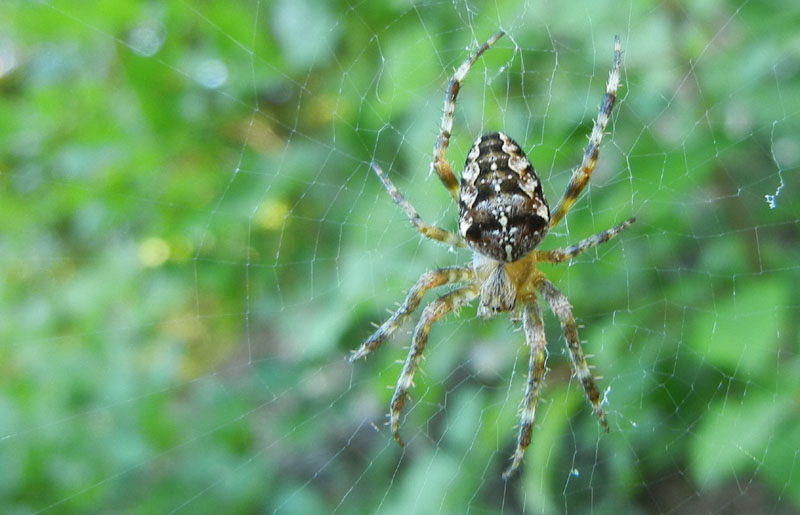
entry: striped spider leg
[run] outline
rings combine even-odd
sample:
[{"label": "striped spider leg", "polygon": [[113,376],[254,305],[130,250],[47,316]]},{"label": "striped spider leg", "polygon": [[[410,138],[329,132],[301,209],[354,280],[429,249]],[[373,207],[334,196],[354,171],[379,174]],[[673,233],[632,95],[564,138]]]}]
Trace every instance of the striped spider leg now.
[{"label": "striped spider leg", "polygon": [[480,291],[475,285],[472,284],[445,294],[426,306],[415,329],[410,348],[390,403],[390,426],[393,437],[400,446],[404,445],[399,435],[399,416],[406,399],[408,391],[412,385],[414,375],[418,367],[432,324],[451,312],[470,302],[478,296]]},{"label": "striped spider leg", "polygon": [[363,357],[380,346],[396,329],[400,327],[419,305],[425,293],[432,288],[456,282],[465,282],[471,280],[473,276],[471,269],[466,267],[450,267],[429,271],[423,274],[409,292],[401,307],[370,336],[357,350],[353,351],[350,357],[351,362]]},{"label": "striped spider leg", "polygon": [[620,74],[619,70],[621,46],[619,37],[615,35],[613,65],[606,84],[606,93],[601,104],[598,115],[589,138],[589,142],[584,152],[581,164],[574,172],[564,194],[551,214],[550,221],[550,228],[554,227],[563,217],[575,201],[587,183],[592,173],[598,157],[600,144],[612,110],[615,103],[617,90],[620,82]]},{"label": "striped spider leg", "polygon": [[509,479],[520,466],[525,452],[531,441],[531,436],[535,415],[536,404],[546,371],[546,362],[545,349],[546,341],[541,310],[534,294],[524,306],[523,317],[523,326],[527,345],[531,348],[525,392],[520,409],[520,423],[517,446],[512,458],[512,463],[502,475],[503,479]]},{"label": "striped spider leg", "polygon": [[454,119],[455,103],[461,84],[471,67],[484,52],[503,36],[504,32],[500,31],[488,40],[475,52],[461,64],[449,81],[444,104],[444,111],[441,123],[440,133],[434,146],[434,154],[432,166],[435,170],[453,199],[458,203],[459,199],[458,191],[459,185],[445,156],[451,135]]}]

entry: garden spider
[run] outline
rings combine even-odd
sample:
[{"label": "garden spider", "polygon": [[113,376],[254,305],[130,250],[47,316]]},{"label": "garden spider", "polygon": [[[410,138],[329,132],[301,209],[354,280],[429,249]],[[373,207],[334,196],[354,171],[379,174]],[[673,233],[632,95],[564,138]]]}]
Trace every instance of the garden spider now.
[{"label": "garden spider", "polygon": [[424,222],[376,163],[372,165],[383,185],[417,230],[427,237],[454,247],[467,247],[475,252],[472,265],[446,268],[426,272],[411,289],[401,307],[368,338],[351,356],[351,361],[366,356],[392,334],[418,306],[426,290],[451,283],[465,283],[426,306],[414,332],[412,343],[390,403],[389,424],[396,443],[403,445],[398,432],[399,418],[433,323],[449,313],[479,297],[478,314],[482,319],[513,310],[521,303],[523,328],[530,353],[527,382],[520,410],[520,424],[516,449],[502,478],[507,479],[518,469],[530,440],[536,404],[546,370],[545,357],[545,332],[535,292],[539,292],[560,321],[569,353],[572,368],[603,428],[608,429],[598,390],[581,347],[576,324],[567,298],[535,267],[536,263],[560,263],[611,239],[634,222],[634,217],[617,226],[589,237],[567,248],[546,251],[534,250],[550,229],[562,219],[587,183],[595,165],[601,140],[613,107],[619,82],[620,40],[615,36],[614,60],[601,106],[580,165],[574,172],[565,192],[552,214],[544,197],[541,182],[519,145],[502,132],[484,134],[477,139],[468,154],[459,185],[444,155],[451,135],[456,96],[467,73],[478,57],[505,34],[501,31],[487,41],[458,68],[449,82],[440,133],[434,147],[432,167],[459,206],[459,233],[455,234]]}]

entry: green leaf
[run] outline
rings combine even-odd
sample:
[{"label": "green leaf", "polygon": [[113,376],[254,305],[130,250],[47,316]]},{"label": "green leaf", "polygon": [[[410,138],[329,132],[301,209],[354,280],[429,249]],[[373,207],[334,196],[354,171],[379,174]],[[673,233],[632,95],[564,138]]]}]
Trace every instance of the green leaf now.
[{"label": "green leaf", "polygon": [[731,296],[716,296],[716,305],[698,306],[702,311],[690,327],[688,343],[703,360],[738,376],[742,373],[764,375],[776,361],[777,345],[779,334],[784,325],[786,311],[778,308],[787,304],[787,283],[775,280],[756,277],[734,287]]},{"label": "green leaf", "polygon": [[744,398],[740,403],[731,398],[721,398],[712,405],[708,414],[703,417],[696,434],[692,438],[690,447],[692,475],[705,487],[714,487],[731,478],[739,478],[743,474],[752,473],[764,462],[777,427],[783,416],[792,413],[793,404],[791,398],[777,398],[768,394],[758,394]]}]

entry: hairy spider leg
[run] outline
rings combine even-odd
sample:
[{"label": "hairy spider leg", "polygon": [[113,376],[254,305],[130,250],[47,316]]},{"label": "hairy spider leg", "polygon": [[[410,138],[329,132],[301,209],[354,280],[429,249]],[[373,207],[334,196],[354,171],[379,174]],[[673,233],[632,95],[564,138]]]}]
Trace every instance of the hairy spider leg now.
[{"label": "hairy spider leg", "polygon": [[616,99],[616,94],[620,81],[619,67],[621,46],[619,37],[615,35],[615,44],[613,66],[606,84],[606,93],[604,97],[596,120],[589,138],[589,142],[584,152],[581,164],[574,172],[564,194],[550,215],[550,228],[554,227],[566,213],[575,201],[587,183],[591,175],[597,159],[602,138]]},{"label": "hairy spider leg", "polygon": [[543,251],[536,250],[536,262],[553,263],[560,263],[566,260],[574,257],[588,249],[599,245],[606,242],[615,236],[635,222],[635,217],[631,217],[620,225],[588,237],[569,247]]},{"label": "hairy spider leg", "polygon": [[381,168],[376,162],[372,164],[373,169],[378,176],[383,185],[394,201],[405,213],[414,227],[424,236],[443,243],[452,247],[465,247],[463,240],[459,235],[426,223],[422,219],[415,209],[405,198],[385,174]]},{"label": "hairy spider leg", "polygon": [[525,394],[520,409],[520,424],[517,445],[512,459],[512,463],[502,475],[503,479],[508,480],[516,471],[520,465],[525,452],[531,441],[531,436],[535,415],[536,406],[546,371],[545,347],[546,339],[541,310],[534,294],[525,306],[523,317],[523,326],[527,344],[530,348],[530,354],[528,372]]},{"label": "hairy spider leg", "polygon": [[353,351],[350,357],[351,362],[365,356],[374,350],[398,328],[419,305],[425,293],[430,289],[450,283],[470,281],[474,275],[470,268],[462,267],[449,267],[425,272],[409,292],[400,308],[373,333],[357,350]]},{"label": "hairy spider leg", "polygon": [[434,146],[432,167],[436,172],[453,199],[458,203],[458,183],[445,156],[445,152],[448,146],[453,126],[455,105],[455,101],[462,82],[471,67],[481,55],[499,39],[503,36],[504,32],[500,31],[488,40],[473,54],[462,63],[449,81],[445,101],[440,133]]},{"label": "hairy spider leg", "polygon": [[404,445],[398,433],[399,421],[399,416],[405,401],[427,341],[431,326],[435,322],[450,312],[473,300],[478,296],[480,291],[476,285],[470,285],[453,291],[442,296],[430,304],[426,306],[414,332],[412,343],[390,403],[390,426],[393,437],[400,446]]},{"label": "hairy spider leg", "polygon": [[581,347],[577,328],[568,299],[548,280],[540,272],[535,278],[537,287],[560,322],[569,352],[572,368],[575,375],[580,382],[587,397],[606,432],[610,431],[600,404],[599,393]]}]

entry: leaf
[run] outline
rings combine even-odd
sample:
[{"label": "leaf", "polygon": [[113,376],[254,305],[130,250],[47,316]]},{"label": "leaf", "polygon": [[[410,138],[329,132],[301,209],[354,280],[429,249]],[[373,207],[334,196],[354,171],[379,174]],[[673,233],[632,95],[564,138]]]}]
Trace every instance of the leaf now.
[{"label": "leaf", "polygon": [[737,479],[742,483],[749,482],[749,477],[742,480],[741,475],[757,470],[764,463],[777,427],[786,413],[791,415],[793,408],[792,398],[777,397],[767,394],[759,394],[744,398],[740,403],[729,397],[718,400],[712,405],[708,414],[701,420],[697,433],[692,436],[690,447],[691,461],[690,468],[693,475],[704,487],[715,487],[730,478]]},{"label": "leaf", "polygon": [[785,310],[778,308],[787,304],[787,283],[758,277],[734,286],[732,295],[721,299],[717,297],[716,306],[701,306],[704,310],[700,316],[696,317],[689,331],[688,343],[703,360],[730,373],[735,373],[740,379],[749,374],[763,375],[775,364],[779,334],[784,324]]}]

